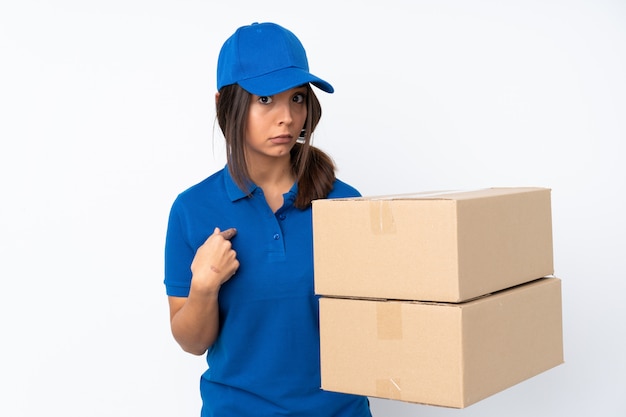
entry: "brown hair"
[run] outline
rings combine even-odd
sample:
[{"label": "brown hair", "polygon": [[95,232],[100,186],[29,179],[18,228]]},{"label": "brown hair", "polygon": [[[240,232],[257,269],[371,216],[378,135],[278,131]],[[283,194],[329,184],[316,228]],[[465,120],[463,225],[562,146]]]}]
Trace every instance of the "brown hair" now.
[{"label": "brown hair", "polygon": [[[335,179],[335,166],[331,157],[319,149],[311,145],[311,137],[322,115],[321,105],[311,86],[307,84],[307,116],[304,127],[304,137],[295,144],[291,151],[291,161],[293,173],[298,184],[298,192],[294,205],[302,209],[308,207],[314,199],[325,198],[331,190]],[[251,94],[236,84],[222,87],[216,106],[217,119],[226,141],[226,146],[228,169],[236,184],[243,190],[248,191],[251,183],[244,151],[246,126]]]}]

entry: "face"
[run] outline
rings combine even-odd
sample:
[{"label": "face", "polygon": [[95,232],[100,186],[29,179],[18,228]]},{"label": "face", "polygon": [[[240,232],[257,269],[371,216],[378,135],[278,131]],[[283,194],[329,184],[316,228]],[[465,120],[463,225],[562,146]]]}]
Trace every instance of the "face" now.
[{"label": "face", "polygon": [[251,158],[264,158],[289,157],[289,152],[294,145],[304,125],[307,115],[307,107],[306,100],[307,90],[306,85],[288,90],[272,96],[262,96],[252,95],[248,115],[246,134],[246,157]]}]

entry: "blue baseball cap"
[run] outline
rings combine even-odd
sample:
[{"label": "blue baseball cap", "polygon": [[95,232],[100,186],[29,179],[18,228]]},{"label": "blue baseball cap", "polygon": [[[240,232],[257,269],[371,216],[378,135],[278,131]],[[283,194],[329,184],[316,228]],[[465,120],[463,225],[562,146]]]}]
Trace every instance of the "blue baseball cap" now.
[{"label": "blue baseball cap", "polygon": [[255,23],[241,27],[223,44],[219,55],[217,67],[217,87],[218,91],[226,85],[237,84],[250,93],[260,96],[270,96],[298,86],[310,83],[328,93],[333,93],[334,89],[329,83],[310,73],[305,49],[297,37],[290,31],[274,23]]}]

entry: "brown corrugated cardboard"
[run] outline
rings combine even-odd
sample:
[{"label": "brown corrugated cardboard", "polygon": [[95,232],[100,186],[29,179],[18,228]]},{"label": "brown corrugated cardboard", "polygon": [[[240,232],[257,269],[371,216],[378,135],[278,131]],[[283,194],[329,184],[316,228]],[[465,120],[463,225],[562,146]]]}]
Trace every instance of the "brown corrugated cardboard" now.
[{"label": "brown corrugated cardboard", "polygon": [[315,290],[317,294],[335,296],[452,302],[458,302],[553,274],[552,226],[550,188],[494,188],[471,191],[343,199],[317,200],[313,202],[314,257],[315,266]]},{"label": "brown corrugated cardboard", "polygon": [[561,302],[561,281],[557,278],[543,278],[538,280],[459,304],[353,299],[322,297],[320,301],[321,363],[322,388],[326,390],[455,408],[463,408],[560,364],[563,360]]}]

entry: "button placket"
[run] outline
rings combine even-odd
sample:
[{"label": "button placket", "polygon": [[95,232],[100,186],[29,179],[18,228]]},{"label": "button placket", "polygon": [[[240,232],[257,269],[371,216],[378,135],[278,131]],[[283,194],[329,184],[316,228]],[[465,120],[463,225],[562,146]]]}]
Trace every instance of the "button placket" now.
[{"label": "button placket", "polygon": [[285,249],[284,247],[285,243],[283,235],[283,230],[284,224],[282,223],[286,220],[287,216],[285,207],[283,207],[277,211],[279,212],[274,213],[274,218],[277,229],[275,233],[274,233],[272,237],[275,243],[276,244],[281,246],[281,250],[284,251]]}]

